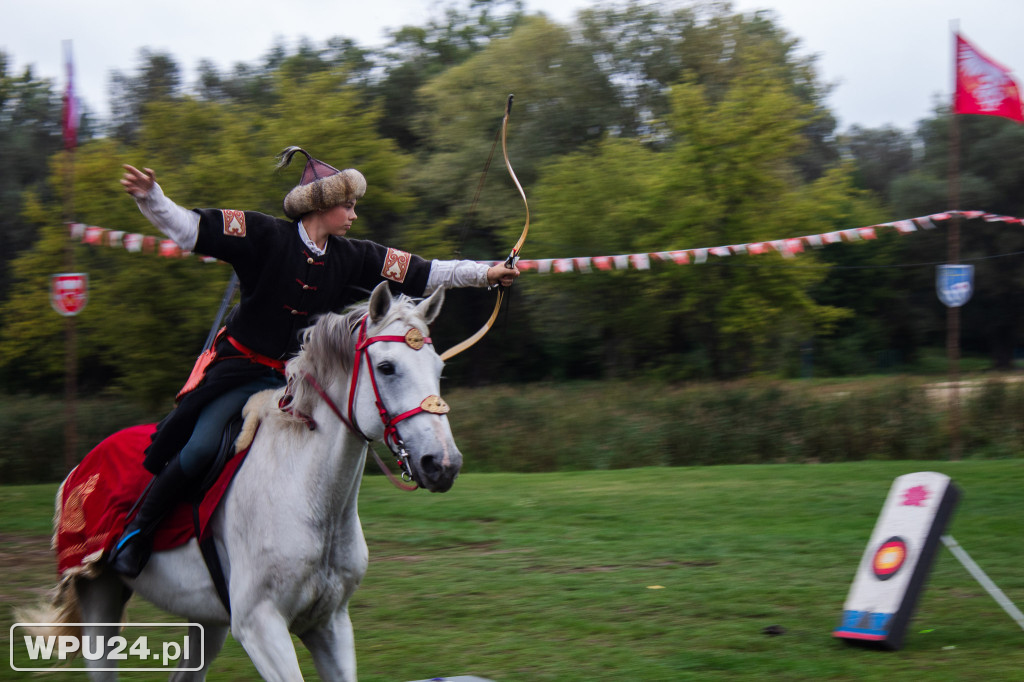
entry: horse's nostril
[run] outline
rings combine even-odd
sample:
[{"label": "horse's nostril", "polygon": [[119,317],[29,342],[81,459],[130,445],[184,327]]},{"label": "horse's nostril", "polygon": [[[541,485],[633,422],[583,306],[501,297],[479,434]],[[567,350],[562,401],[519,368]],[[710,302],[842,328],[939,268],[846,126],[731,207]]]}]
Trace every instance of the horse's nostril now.
[{"label": "horse's nostril", "polygon": [[421,468],[426,477],[431,481],[436,481],[442,472],[442,468],[438,463],[437,458],[433,455],[423,455],[420,461]]},{"label": "horse's nostril", "polygon": [[419,459],[418,467],[423,479],[420,484],[434,492],[445,492],[451,488],[459,470],[458,466],[452,466],[448,457],[426,454]]}]

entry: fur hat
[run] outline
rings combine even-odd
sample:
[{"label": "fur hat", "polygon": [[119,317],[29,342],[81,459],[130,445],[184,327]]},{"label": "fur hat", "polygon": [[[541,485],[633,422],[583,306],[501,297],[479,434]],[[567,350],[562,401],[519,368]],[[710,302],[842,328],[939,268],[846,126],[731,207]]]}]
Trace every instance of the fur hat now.
[{"label": "fur hat", "polygon": [[356,169],[339,170],[323,162],[313,158],[309,153],[297,146],[290,146],[279,155],[278,169],[287,166],[296,152],[307,156],[307,162],[299,184],[288,193],[284,200],[284,214],[294,220],[312,211],[329,209],[351,200],[356,200],[362,197],[366,190],[366,181],[363,175]]}]

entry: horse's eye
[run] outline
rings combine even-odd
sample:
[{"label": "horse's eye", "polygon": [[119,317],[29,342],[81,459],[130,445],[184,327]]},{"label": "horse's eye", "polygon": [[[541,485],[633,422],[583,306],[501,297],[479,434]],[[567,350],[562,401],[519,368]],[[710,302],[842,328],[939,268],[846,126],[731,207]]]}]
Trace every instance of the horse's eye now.
[{"label": "horse's eye", "polygon": [[395,366],[389,361],[385,361],[380,363],[377,367],[378,371],[385,375],[393,375],[396,370]]}]

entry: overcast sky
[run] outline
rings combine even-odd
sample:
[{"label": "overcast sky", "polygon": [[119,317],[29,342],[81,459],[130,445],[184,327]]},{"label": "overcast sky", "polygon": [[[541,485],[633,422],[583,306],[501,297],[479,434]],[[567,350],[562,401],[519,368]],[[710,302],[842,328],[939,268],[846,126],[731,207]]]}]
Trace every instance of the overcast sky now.
[{"label": "overcast sky", "polygon": [[[368,48],[386,43],[385,30],[407,24],[422,25],[444,5],[430,0],[153,0],[137,3],[109,0],[0,0],[3,18],[0,45],[12,61],[17,74],[30,64],[36,76],[50,78],[63,86],[61,40],[72,40],[78,94],[92,110],[105,114],[110,71],[135,72],[141,47],[170,53],[183,68],[188,84],[194,80],[196,64],[202,59],[210,59],[224,71],[237,62],[255,63],[279,40],[292,49],[302,36],[318,43],[334,36],[345,36]],[[775,10],[779,23],[801,42],[801,53],[818,55],[821,80],[836,85],[829,101],[843,131],[852,125],[871,127],[892,125],[909,130],[939,102],[948,102],[952,85],[951,21],[958,20],[961,33],[983,52],[1024,78],[1024,0],[733,0],[734,9],[745,12],[761,9]],[[543,11],[558,23],[569,24],[578,9],[595,4],[590,0],[526,0],[529,11]]]}]

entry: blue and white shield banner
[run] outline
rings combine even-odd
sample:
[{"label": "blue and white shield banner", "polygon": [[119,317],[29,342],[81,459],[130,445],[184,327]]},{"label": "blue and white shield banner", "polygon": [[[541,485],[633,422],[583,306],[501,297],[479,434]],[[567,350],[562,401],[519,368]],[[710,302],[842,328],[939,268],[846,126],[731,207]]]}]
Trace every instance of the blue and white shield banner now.
[{"label": "blue and white shield banner", "polygon": [[961,307],[969,301],[973,292],[974,265],[937,265],[936,280],[936,288],[938,297],[942,303],[948,307]]}]

